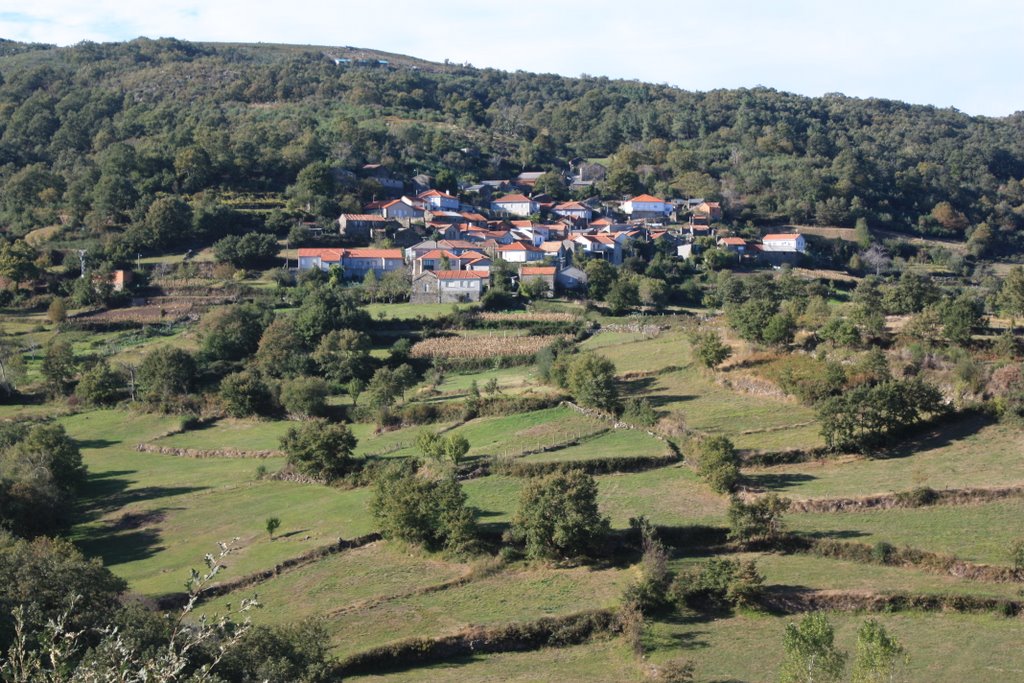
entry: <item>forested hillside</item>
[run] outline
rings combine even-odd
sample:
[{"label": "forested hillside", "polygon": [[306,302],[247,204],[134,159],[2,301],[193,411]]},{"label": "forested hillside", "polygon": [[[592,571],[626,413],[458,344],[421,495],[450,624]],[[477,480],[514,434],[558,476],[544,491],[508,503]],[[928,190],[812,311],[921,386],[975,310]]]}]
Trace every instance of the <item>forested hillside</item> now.
[{"label": "forested hillside", "polygon": [[[610,171],[597,191],[609,198],[642,191],[671,196],[701,196],[723,200],[729,221],[851,226],[862,217],[873,227],[973,239],[992,254],[1020,247],[1017,232],[1024,223],[1024,114],[998,119],[968,116],[955,110],[830,95],[814,99],[761,88],[694,93],[667,86],[591,77],[572,78],[437,64],[349,49],[199,44],[169,39],[141,39],[119,44],[84,43],[66,48],[3,42],[0,59],[0,226],[12,236],[59,222],[107,245],[114,259],[190,240],[208,242],[230,228],[223,199],[238,193],[288,193],[294,203],[329,218],[368,199],[374,188],[324,179],[318,168],[354,169],[367,162],[383,162],[400,173],[430,172],[453,191],[458,182],[508,176],[524,169],[562,168],[573,158],[601,159]],[[187,235],[144,227],[152,203],[164,194],[177,195],[209,219]],[[164,203],[166,212],[184,212],[180,203]]]}]

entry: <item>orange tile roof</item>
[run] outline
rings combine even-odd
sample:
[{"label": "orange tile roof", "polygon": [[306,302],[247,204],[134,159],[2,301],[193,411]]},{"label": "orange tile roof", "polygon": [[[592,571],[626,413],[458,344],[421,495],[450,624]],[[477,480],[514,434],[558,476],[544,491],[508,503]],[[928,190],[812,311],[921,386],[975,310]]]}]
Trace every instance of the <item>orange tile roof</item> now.
[{"label": "orange tile roof", "polygon": [[439,279],[449,280],[458,279],[482,279],[489,278],[489,272],[470,270],[441,270],[432,272]]},{"label": "orange tile roof", "polygon": [[511,195],[507,195],[499,199],[493,200],[493,203],[517,203],[532,202],[533,200],[521,194],[513,194]]},{"label": "orange tile roof", "polygon": [[556,205],[554,208],[556,211],[561,210],[590,210],[588,207],[579,202],[573,201],[575,202],[568,202]]},{"label": "orange tile roof", "polygon": [[555,275],[556,270],[555,266],[524,266],[520,268],[520,275]]},{"label": "orange tile roof", "polygon": [[322,261],[340,261],[344,250],[336,248],[300,248],[297,255],[301,258],[316,257],[320,257]]},{"label": "orange tile roof", "polygon": [[727,245],[738,246],[745,246],[747,242],[743,239],[738,237],[725,237],[720,240],[720,242]]},{"label": "orange tile roof", "polygon": [[540,249],[546,252],[556,252],[562,250],[564,246],[561,241],[545,241],[540,245]]},{"label": "orange tile roof", "polygon": [[647,194],[643,194],[632,198],[627,201],[632,202],[653,202],[664,203],[664,200]]},{"label": "orange tile roof", "polygon": [[439,191],[435,189],[431,189],[420,194],[416,197],[422,199],[430,197],[438,197],[452,199],[456,199],[456,198],[444,192]]},{"label": "orange tile roof", "polygon": [[344,255],[353,258],[378,258],[404,260],[404,256],[401,249],[356,248],[344,250]]},{"label": "orange tile roof", "polygon": [[513,242],[513,243],[499,247],[498,251],[529,251],[538,252],[542,250],[530,244],[526,244],[521,242]]},{"label": "orange tile roof", "polygon": [[458,259],[460,257],[448,251],[435,249],[426,253],[419,257],[421,259],[440,259],[446,257],[450,259]]},{"label": "orange tile roof", "polygon": [[342,214],[342,217],[348,220],[350,220],[380,222],[386,222],[385,218],[381,216],[369,214]]}]

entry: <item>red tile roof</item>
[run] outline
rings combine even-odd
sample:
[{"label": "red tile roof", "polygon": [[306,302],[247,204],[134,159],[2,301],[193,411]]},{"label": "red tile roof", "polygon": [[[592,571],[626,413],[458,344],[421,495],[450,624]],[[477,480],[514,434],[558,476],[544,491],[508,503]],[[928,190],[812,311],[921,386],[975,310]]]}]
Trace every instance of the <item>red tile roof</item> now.
[{"label": "red tile roof", "polygon": [[555,266],[524,266],[520,268],[520,275],[555,275],[556,270]]},{"label": "red tile roof", "polygon": [[471,279],[484,279],[489,278],[489,272],[469,270],[441,270],[432,272],[440,280]]},{"label": "red tile roof", "polygon": [[352,249],[343,250],[346,257],[355,258],[378,258],[404,260],[402,249],[356,248]]},{"label": "red tile roof", "polygon": [[498,251],[523,251],[538,252],[543,250],[530,244],[526,244],[521,242],[513,242],[513,243],[499,247]]},{"label": "red tile roof", "polygon": [[794,240],[801,235],[798,233],[793,233],[791,234],[771,234],[765,235],[762,239],[762,241],[773,241]]},{"label": "red tile roof", "polygon": [[373,222],[386,222],[385,218],[381,216],[369,214],[342,214],[342,219],[351,220]]},{"label": "red tile roof", "polygon": [[451,199],[456,199],[456,198],[444,192],[439,191],[435,189],[431,189],[417,195],[417,198],[422,199],[433,197],[437,197]]},{"label": "red tile roof", "polygon": [[573,201],[575,202],[568,202],[556,205],[553,209],[557,211],[561,210],[572,211],[591,210],[588,207],[579,202]]},{"label": "red tile roof", "polygon": [[664,200],[647,194],[643,194],[632,198],[627,201],[632,202],[653,202],[664,203]]},{"label": "red tile roof", "polygon": [[745,246],[747,242],[743,239],[738,237],[725,237],[720,240],[721,243],[732,246]]},{"label": "red tile roof", "polygon": [[297,250],[299,258],[320,257],[322,261],[340,261],[345,250],[336,248],[301,248]]},{"label": "red tile roof", "polygon": [[507,195],[499,199],[493,200],[493,203],[521,203],[532,202],[533,200],[521,194],[513,194],[511,195]]}]

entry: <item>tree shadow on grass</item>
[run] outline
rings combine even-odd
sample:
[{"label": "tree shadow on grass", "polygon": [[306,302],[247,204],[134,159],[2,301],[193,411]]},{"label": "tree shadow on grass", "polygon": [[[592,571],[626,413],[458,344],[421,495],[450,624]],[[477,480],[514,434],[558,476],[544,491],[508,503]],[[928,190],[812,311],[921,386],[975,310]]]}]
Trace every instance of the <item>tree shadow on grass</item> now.
[{"label": "tree shadow on grass", "polygon": [[152,486],[131,488],[135,482],[126,477],[137,473],[132,470],[115,470],[96,474],[90,474],[80,492],[76,514],[78,523],[95,520],[103,515],[136,502],[156,500],[205,490],[210,487],[200,486],[184,486],[172,487]]},{"label": "tree shadow on grass", "polygon": [[985,427],[993,424],[997,421],[993,417],[979,414],[944,424],[932,425],[915,432],[892,446],[881,448],[869,454],[873,459],[893,459],[907,457],[923,451],[941,448],[949,446],[956,442],[976,434]]},{"label": "tree shadow on grass", "polygon": [[101,449],[120,444],[122,441],[107,439],[74,439],[80,449]]},{"label": "tree shadow on grass", "polygon": [[785,489],[799,484],[817,480],[815,476],[802,473],[760,473],[758,474],[744,474],[743,479],[752,488],[764,490],[770,490]]},{"label": "tree shadow on grass", "polygon": [[800,532],[801,536],[809,538],[822,539],[844,539],[861,538],[870,535],[864,531],[844,529],[842,530],[825,530],[810,532]]},{"label": "tree shadow on grass", "polygon": [[109,533],[101,527],[89,531],[76,541],[77,546],[88,557],[99,557],[106,567],[148,559],[166,548],[160,544],[161,533],[159,528],[148,528],[120,533]]}]

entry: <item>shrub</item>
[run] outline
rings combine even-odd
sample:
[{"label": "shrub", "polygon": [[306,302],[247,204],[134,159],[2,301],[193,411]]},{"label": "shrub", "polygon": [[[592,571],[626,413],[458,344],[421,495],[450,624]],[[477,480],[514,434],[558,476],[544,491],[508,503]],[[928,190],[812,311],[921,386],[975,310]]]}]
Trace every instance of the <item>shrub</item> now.
[{"label": "shrub", "polygon": [[475,537],[474,511],[466,505],[466,496],[452,470],[433,475],[417,470],[411,462],[390,463],[377,476],[370,508],[384,536],[418,544],[431,549],[443,549],[454,552],[464,552],[472,547]]},{"label": "shrub", "polygon": [[658,420],[657,414],[649,400],[645,398],[631,398],[626,400],[621,418],[624,422],[636,425],[648,427],[653,426]]},{"label": "shrub", "polygon": [[353,451],[357,442],[348,426],[319,419],[302,423],[297,427],[290,427],[281,440],[281,446],[288,458],[288,462],[305,474],[331,482],[348,474],[357,468],[357,464],[353,457]]},{"label": "shrub", "polygon": [[681,609],[686,608],[706,610],[719,610],[754,605],[762,593],[764,578],[757,569],[755,561],[742,562],[738,560],[712,558],[679,574],[673,582],[669,590],[669,598]]},{"label": "shrub", "polygon": [[258,372],[254,370],[247,370],[229,375],[221,381],[219,395],[227,413],[233,417],[245,417],[253,415],[267,415],[274,411],[274,399],[269,387]]},{"label": "shrub", "polygon": [[774,493],[770,493],[746,504],[737,497],[733,497],[728,512],[729,530],[729,539],[741,542],[772,542],[780,537],[784,529],[782,515],[789,507],[790,501]]},{"label": "shrub", "polygon": [[524,543],[528,557],[546,559],[578,559],[596,556],[597,551],[604,541],[610,525],[608,519],[600,515],[597,504],[597,486],[592,476],[577,470],[558,472],[539,478],[532,479],[524,488],[521,494],[518,508],[512,520],[509,538]]},{"label": "shrub", "polygon": [[718,332],[713,329],[701,332],[696,332],[691,336],[690,341],[694,348],[694,352],[701,364],[708,368],[714,368],[723,362],[732,355],[732,348],[723,342]]},{"label": "shrub", "polygon": [[610,361],[591,352],[577,355],[569,364],[566,379],[568,388],[578,403],[583,406],[600,409],[612,413],[617,413],[620,407],[618,392],[615,379],[615,365]]},{"label": "shrub", "polygon": [[700,453],[698,461],[698,473],[716,492],[723,493],[731,492],[735,487],[740,475],[739,468],[739,457],[731,441],[727,437],[721,436],[705,438],[700,445]]},{"label": "shrub", "polygon": [[192,390],[197,370],[193,357],[185,350],[169,347],[159,347],[148,353],[142,361],[138,369],[138,381],[141,397],[150,404],[167,406],[177,397],[188,393]]},{"label": "shrub", "polygon": [[327,410],[327,398],[329,394],[329,386],[325,380],[315,377],[298,377],[282,383],[280,393],[280,402],[282,406],[289,415],[305,418],[323,416]]},{"label": "shrub", "polygon": [[80,400],[89,405],[98,406],[112,405],[118,401],[125,389],[126,384],[124,375],[112,369],[106,361],[100,361],[82,375],[76,388],[75,393]]}]

